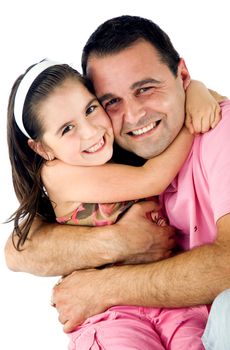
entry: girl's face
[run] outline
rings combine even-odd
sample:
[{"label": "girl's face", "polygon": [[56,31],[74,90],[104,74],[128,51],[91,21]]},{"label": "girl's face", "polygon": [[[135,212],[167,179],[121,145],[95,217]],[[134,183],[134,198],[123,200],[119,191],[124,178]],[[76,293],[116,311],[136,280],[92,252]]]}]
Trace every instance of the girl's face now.
[{"label": "girl's face", "polygon": [[113,151],[113,130],[108,116],[94,95],[92,95],[82,83],[73,79],[68,79],[49,96],[46,100],[39,108],[39,115],[45,131],[42,139],[43,147],[51,159],[56,158],[64,162],[72,165],[87,166],[102,165],[111,159]]}]

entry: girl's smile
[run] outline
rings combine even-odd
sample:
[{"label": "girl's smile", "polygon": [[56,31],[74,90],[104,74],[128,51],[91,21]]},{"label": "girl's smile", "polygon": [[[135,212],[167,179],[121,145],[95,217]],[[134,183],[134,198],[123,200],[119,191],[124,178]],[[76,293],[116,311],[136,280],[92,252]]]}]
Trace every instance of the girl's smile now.
[{"label": "girl's smile", "polygon": [[83,152],[89,153],[93,154],[91,153],[99,152],[104,147],[105,143],[105,142],[104,138],[101,138],[100,141],[84,151]]}]

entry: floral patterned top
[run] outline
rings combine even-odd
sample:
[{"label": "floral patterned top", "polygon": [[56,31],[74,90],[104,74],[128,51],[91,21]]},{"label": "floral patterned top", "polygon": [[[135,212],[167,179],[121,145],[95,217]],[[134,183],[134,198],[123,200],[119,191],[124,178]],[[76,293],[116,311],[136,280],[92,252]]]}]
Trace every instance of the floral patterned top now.
[{"label": "floral patterned top", "polygon": [[83,203],[71,213],[66,215],[62,217],[56,217],[56,221],[61,224],[77,225],[86,226],[104,226],[114,224],[118,219],[130,206],[137,201],[131,201],[101,204],[95,203]]}]

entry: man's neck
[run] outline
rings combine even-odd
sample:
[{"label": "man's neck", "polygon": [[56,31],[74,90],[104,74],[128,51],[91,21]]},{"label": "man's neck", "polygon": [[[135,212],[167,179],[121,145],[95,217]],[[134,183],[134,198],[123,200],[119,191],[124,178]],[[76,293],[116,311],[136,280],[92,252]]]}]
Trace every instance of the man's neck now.
[{"label": "man's neck", "polygon": [[125,164],[135,166],[142,166],[146,161],[146,160],[129,151],[125,150],[115,143],[114,144],[113,150],[114,149],[112,161],[116,163]]}]

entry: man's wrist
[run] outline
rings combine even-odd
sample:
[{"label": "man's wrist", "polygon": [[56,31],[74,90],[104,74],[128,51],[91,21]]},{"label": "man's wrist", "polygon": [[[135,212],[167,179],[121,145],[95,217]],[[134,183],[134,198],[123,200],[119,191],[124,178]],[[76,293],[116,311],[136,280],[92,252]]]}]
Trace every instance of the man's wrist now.
[{"label": "man's wrist", "polygon": [[[99,233],[93,236],[96,238],[95,245],[96,248],[97,245],[97,249],[95,248],[95,254],[99,254],[98,259],[99,263],[98,266],[103,265],[117,263],[122,261],[123,257],[122,250],[123,252],[122,244],[119,238],[118,230],[119,230],[116,224],[107,226],[97,228],[98,232]],[[92,235],[90,239],[91,243],[92,244],[93,244]]]},{"label": "man's wrist", "polygon": [[112,263],[122,263],[126,261],[132,257],[132,255],[130,251],[130,247],[128,243],[129,241],[124,230],[124,227],[118,223],[115,224],[107,227],[109,227],[108,237],[110,249],[109,247],[109,254],[111,259],[112,257]]},{"label": "man's wrist", "polygon": [[115,266],[117,265],[110,267],[106,268],[101,272],[103,273],[102,280],[105,281],[105,285],[103,282],[102,291],[102,296],[101,296],[104,301],[104,305],[107,308],[118,305],[137,305],[137,300],[139,301],[138,295],[136,288],[136,280],[135,276],[138,276],[139,269],[140,265],[136,266],[137,265],[129,265]]}]

